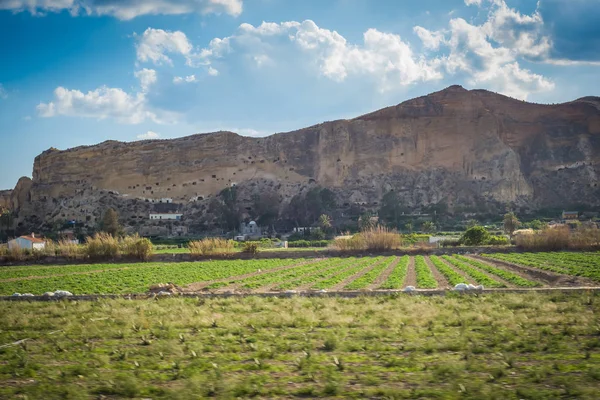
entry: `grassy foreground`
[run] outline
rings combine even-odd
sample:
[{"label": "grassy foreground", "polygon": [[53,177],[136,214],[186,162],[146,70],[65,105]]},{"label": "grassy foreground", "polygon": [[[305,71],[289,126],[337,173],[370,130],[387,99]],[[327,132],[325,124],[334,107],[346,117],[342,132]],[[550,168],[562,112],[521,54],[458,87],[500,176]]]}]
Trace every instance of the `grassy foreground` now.
[{"label": "grassy foreground", "polygon": [[284,299],[255,297],[207,300],[172,298],[145,301],[105,300],[94,302],[3,302],[0,308],[0,398],[54,399],[119,398],[165,398],[174,399],[251,397],[311,397],[485,399],[597,398],[600,381],[600,297],[592,294],[533,294],[499,294],[477,296],[356,298],[294,298]]}]

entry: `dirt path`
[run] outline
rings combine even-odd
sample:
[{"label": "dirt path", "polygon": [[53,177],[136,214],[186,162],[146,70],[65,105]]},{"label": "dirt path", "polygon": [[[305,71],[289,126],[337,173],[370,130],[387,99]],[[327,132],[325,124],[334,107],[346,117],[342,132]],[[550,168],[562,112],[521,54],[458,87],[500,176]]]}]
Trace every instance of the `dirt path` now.
[{"label": "dirt path", "polygon": [[226,290],[233,290],[241,285],[238,281],[257,276],[269,273],[286,270],[301,266],[323,261],[324,259],[320,258],[318,259],[313,259],[291,265],[287,265],[263,271],[257,271],[250,273],[230,277],[216,280],[198,282],[187,285],[181,290],[184,292],[196,292],[204,289],[208,286],[214,283],[221,283],[225,282],[236,281],[234,284],[219,289]]},{"label": "dirt path", "polygon": [[367,286],[367,290],[371,290],[376,288],[382,285],[387,279],[391,274],[400,261],[400,257],[395,257],[386,269],[376,278],[374,282]]},{"label": "dirt path", "polygon": [[370,271],[376,266],[384,262],[386,260],[384,259],[377,262],[371,264],[352,276],[348,277],[341,282],[335,285],[328,289],[326,290],[331,291],[337,291],[342,289],[347,285],[357,279],[361,277],[365,274]]},{"label": "dirt path", "polygon": [[505,268],[513,272],[521,274],[524,278],[539,281],[549,286],[558,287],[592,287],[598,285],[598,283],[587,279],[570,275],[564,275],[535,268],[521,265],[499,260],[494,260],[476,255],[472,255],[473,258],[490,264],[499,268]]},{"label": "dirt path", "polygon": [[407,267],[407,272],[404,284],[405,288],[407,286],[411,286],[416,287],[417,284],[415,266],[415,261],[414,256],[411,256]]},{"label": "dirt path", "polygon": [[449,283],[447,280],[432,263],[428,256],[426,256],[425,258],[424,256],[425,262],[429,267],[434,277],[437,281],[438,285],[437,288],[440,289],[449,289],[450,287]]},{"label": "dirt path", "polygon": [[[490,266],[501,269],[506,270],[525,279],[539,283],[543,286],[548,286],[548,283],[540,279],[535,278],[517,269],[512,270],[506,266],[500,265],[496,263],[489,259],[483,257],[479,258],[478,256],[472,255],[464,255],[464,257],[469,258],[475,261],[477,261]],[[503,281],[502,278],[493,275],[492,278]],[[508,287],[517,287],[519,286],[506,282],[507,285],[511,285]]]}]

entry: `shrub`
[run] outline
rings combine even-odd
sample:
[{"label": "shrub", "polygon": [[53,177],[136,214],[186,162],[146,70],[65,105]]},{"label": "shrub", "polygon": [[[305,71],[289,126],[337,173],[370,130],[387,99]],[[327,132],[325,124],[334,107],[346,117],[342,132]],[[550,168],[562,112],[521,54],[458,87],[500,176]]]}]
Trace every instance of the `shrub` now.
[{"label": "shrub", "polygon": [[494,246],[503,246],[508,245],[510,244],[509,240],[505,236],[497,235],[491,235],[485,244],[491,245]]},{"label": "shrub", "polygon": [[152,255],[154,251],[153,245],[149,239],[140,237],[137,233],[133,236],[129,236],[122,239],[120,244],[121,254],[134,257],[138,259],[143,261],[147,261]]},{"label": "shrub", "polygon": [[85,249],[85,253],[89,258],[104,259],[109,259],[116,258],[120,253],[119,240],[111,235],[110,234],[101,232],[96,234],[92,237],[88,237],[86,240]]},{"label": "shrub", "polygon": [[488,243],[490,238],[490,234],[484,227],[480,226],[475,226],[469,229],[462,235],[461,242],[468,246],[475,246],[482,245]]},{"label": "shrub", "polygon": [[332,247],[337,250],[342,251],[348,251],[363,250],[367,248],[365,244],[364,239],[361,234],[357,234],[349,238],[339,238],[335,239],[332,243]]},{"label": "shrub", "polygon": [[390,250],[398,248],[402,245],[402,238],[397,232],[381,226],[380,226],[362,231],[360,234],[364,239],[367,250]]},{"label": "shrub", "polygon": [[397,232],[381,226],[376,226],[378,227],[369,228],[350,238],[338,238],[332,243],[333,247],[341,251],[362,250],[367,250],[382,251],[396,249],[402,245],[402,238]]},{"label": "shrub", "polygon": [[445,240],[441,240],[439,243],[441,247],[457,247],[461,245],[461,240],[459,239],[443,239]]},{"label": "shrub", "polygon": [[562,250],[568,248],[570,236],[570,229],[566,226],[561,226],[559,227],[547,228],[537,232],[520,234],[515,237],[515,241],[516,245],[526,250],[545,250],[549,251],[558,250]]},{"label": "shrub", "polygon": [[55,255],[64,257],[68,259],[75,259],[79,256],[85,254],[85,247],[71,242],[63,239],[54,245],[54,253]]},{"label": "shrub", "polygon": [[208,255],[230,253],[234,251],[234,243],[233,241],[220,238],[204,238],[204,239],[189,242],[188,246],[189,250],[192,255]]},{"label": "shrub", "polygon": [[556,227],[549,227],[533,233],[520,235],[516,236],[515,241],[516,245],[526,250],[535,250],[554,251],[567,249],[580,250],[597,249],[600,245],[600,229],[593,227],[581,226],[572,232],[568,226],[558,226]]},{"label": "shrub", "polygon": [[257,243],[255,242],[245,242],[243,247],[242,250],[243,253],[252,254],[257,254],[259,251],[259,247]]}]

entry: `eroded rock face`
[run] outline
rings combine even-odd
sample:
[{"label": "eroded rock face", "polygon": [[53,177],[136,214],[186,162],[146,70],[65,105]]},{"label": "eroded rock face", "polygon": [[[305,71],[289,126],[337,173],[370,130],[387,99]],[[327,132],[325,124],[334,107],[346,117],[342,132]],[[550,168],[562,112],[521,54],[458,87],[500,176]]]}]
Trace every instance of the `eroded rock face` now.
[{"label": "eroded rock face", "polygon": [[9,209],[11,208],[11,204],[10,197],[11,199],[12,190],[0,190],[0,211]]},{"label": "eroded rock face", "polygon": [[124,143],[113,141],[61,151],[50,148],[35,159],[32,184],[21,179],[10,199],[19,211],[19,220],[32,224],[60,218],[86,220],[92,225],[108,206],[117,207],[124,221],[136,221],[138,227],[146,223],[148,213],[157,207],[144,199],[170,198],[175,203],[164,207],[198,217],[210,198],[231,185],[238,185],[246,198],[254,192],[275,189],[284,205],[294,195],[314,184],[333,189],[340,204],[376,204],[387,191],[394,190],[406,206],[415,207],[443,202],[451,208],[483,202],[511,203],[530,207],[563,206],[580,203],[600,205],[600,190],[598,179],[600,155],[600,98],[590,97],[559,105],[531,104],[482,90],[467,91],[458,85],[353,119],[328,122],[296,131],[277,134],[264,138],[243,137],[231,132],[217,132],[170,140],[158,140]]}]

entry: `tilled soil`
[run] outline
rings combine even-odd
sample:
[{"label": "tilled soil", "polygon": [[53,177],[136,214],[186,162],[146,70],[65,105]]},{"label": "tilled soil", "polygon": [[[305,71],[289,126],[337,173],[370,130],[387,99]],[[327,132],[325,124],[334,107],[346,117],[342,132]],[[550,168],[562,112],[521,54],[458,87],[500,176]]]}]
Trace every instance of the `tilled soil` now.
[{"label": "tilled soil", "polygon": [[404,284],[404,287],[411,286],[416,287],[417,284],[415,266],[415,260],[414,256],[411,256],[408,263],[407,272]]},{"label": "tilled soil", "polygon": [[357,279],[361,277],[365,274],[370,271],[376,266],[383,262],[384,262],[384,260],[380,260],[380,261],[371,264],[363,269],[357,273],[345,279],[341,282],[335,285],[329,289],[327,290],[336,291],[341,290],[347,285]]},{"label": "tilled soil", "polygon": [[447,280],[432,263],[429,257],[425,257],[425,261],[426,263],[429,267],[432,273],[438,284],[437,288],[439,289],[443,289],[450,288],[449,282]]},{"label": "tilled soil", "polygon": [[[477,285],[478,284],[473,278],[469,276],[463,271],[455,267],[447,261],[444,259],[440,257],[439,259],[450,268],[456,272],[464,277],[464,283]],[[429,257],[426,257],[426,259],[429,263],[431,267],[435,268],[431,262]],[[439,274],[443,276],[441,273]],[[450,287],[449,283],[448,284]]]},{"label": "tilled soil", "polygon": [[371,290],[379,287],[386,281],[393,271],[395,267],[396,267],[400,260],[400,257],[395,257],[394,259],[384,271],[376,278],[374,282],[367,287],[367,290]]}]

